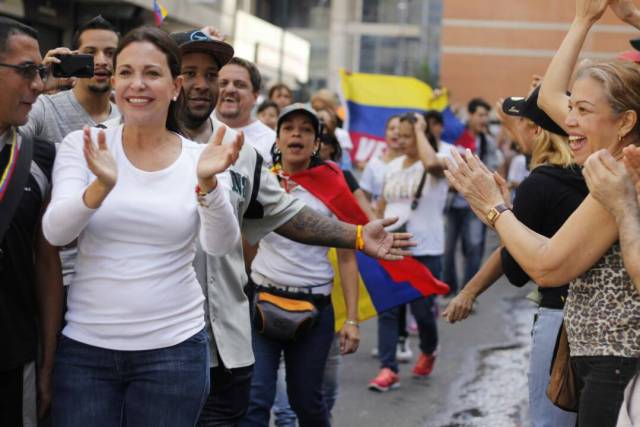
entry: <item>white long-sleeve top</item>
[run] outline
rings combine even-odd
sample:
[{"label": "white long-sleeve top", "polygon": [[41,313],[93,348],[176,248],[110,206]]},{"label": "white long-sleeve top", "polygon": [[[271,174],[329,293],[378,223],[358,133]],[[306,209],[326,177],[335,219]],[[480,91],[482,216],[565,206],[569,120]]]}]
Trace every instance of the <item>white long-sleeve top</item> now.
[{"label": "white long-sleeve top", "polygon": [[[43,220],[44,235],[51,244],[61,246],[78,238],[78,253],[75,276],[69,288],[64,336],[94,346],[118,350],[142,350],[166,347],[180,343],[204,328],[203,295],[192,266],[195,254],[195,241],[199,231],[203,248],[212,255],[219,256],[226,254],[241,236],[225,187],[229,181],[227,173],[217,175],[219,184],[205,199],[207,207],[199,207],[194,189],[197,182],[196,165],[204,146],[183,138],[181,154],[173,164],[162,170],[150,172],[137,169],[126,157],[122,144],[122,126],[105,130],[108,147],[117,162],[118,182],[98,209],[89,209],[83,202],[84,191],[95,178],[88,168],[83,155],[82,131],[70,133],[59,147],[54,167],[52,198]],[[92,129],[96,141],[98,129]]]}]

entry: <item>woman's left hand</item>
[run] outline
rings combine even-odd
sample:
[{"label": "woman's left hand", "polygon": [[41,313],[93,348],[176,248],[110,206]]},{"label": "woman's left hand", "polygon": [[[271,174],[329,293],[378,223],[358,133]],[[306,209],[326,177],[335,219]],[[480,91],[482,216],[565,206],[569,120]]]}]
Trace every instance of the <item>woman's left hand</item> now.
[{"label": "woman's left hand", "polygon": [[488,170],[484,164],[467,149],[464,158],[459,154],[457,150],[452,150],[453,160],[446,159],[447,165],[446,176],[455,188],[467,201],[479,219],[488,224],[486,214],[494,207],[505,202],[500,188],[496,182],[494,174]]},{"label": "woman's left hand", "polygon": [[608,151],[603,149],[596,152],[589,156],[583,169],[583,174],[591,195],[611,213],[615,216],[622,214],[629,207],[637,204],[636,193],[633,183],[623,163],[615,160]]},{"label": "woman's left hand", "polygon": [[340,351],[341,354],[347,354],[354,353],[358,348],[360,340],[360,332],[358,327],[354,325],[345,323],[339,333],[339,337]]},{"label": "woman's left hand", "polygon": [[243,134],[240,130],[233,142],[229,144],[222,144],[223,139],[226,131],[226,127],[222,126],[216,131],[213,141],[207,145],[200,155],[197,166],[197,175],[201,188],[205,182],[210,184],[206,186],[212,188],[203,188],[204,191],[209,190],[215,187],[215,175],[224,171],[236,161],[238,157],[244,141]]},{"label": "woman's left hand", "polygon": [[362,237],[364,241],[364,247],[363,252],[372,257],[382,259],[389,261],[401,260],[404,256],[411,256],[411,251],[404,249],[417,245],[411,240],[412,236],[410,233],[394,233],[386,231],[384,228],[397,222],[398,218],[386,218],[371,221],[362,227]]}]

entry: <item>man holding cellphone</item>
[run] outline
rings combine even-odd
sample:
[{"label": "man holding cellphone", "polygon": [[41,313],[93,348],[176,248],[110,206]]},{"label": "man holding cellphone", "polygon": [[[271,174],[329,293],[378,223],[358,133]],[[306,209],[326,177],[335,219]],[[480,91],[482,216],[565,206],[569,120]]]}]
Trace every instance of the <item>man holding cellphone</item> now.
[{"label": "man holding cellphone", "polygon": [[[120,115],[117,106],[110,101],[111,87],[111,76],[113,72],[113,58],[119,39],[119,35],[115,27],[101,16],[97,16],[78,29],[74,35],[71,50],[63,47],[54,49],[48,52],[42,63],[50,65],[61,61],[56,55],[67,55],[73,52],[93,55],[94,65],[94,75],[90,78],[77,78],[73,88],[50,95],[41,95],[33,106],[27,124],[21,127],[23,134],[44,139],[59,145],[64,137],[71,132],[82,129],[84,125],[95,126],[111,119],[117,119]],[[61,250],[62,267],[65,287],[69,285],[73,276],[76,251],[75,244]],[[50,89],[60,82],[50,75],[45,83]]]}]

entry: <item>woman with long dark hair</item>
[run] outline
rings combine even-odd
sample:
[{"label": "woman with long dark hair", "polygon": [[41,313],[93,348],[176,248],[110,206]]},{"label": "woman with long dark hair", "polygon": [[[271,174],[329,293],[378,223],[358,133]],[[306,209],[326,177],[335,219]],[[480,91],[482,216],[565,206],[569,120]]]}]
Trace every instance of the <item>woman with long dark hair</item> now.
[{"label": "woman with long dark hair", "polygon": [[121,39],[115,57],[113,84],[125,124],[106,130],[86,129],[67,135],[59,149],[54,168],[52,200],[43,220],[44,235],[53,245],[62,246],[78,238],[78,254],[75,277],[69,288],[66,322],[57,352],[54,373],[53,421],[57,426],[194,426],[209,389],[209,365],[208,342],[204,319],[203,296],[192,266],[197,235],[205,251],[215,255],[224,255],[240,237],[239,227],[219,175],[237,158],[242,142],[241,136],[232,144],[220,145],[224,132],[218,132],[214,143],[201,145],[181,137],[175,117],[176,103],[181,90],[179,48],[167,34],[157,28],[144,27],[133,30]]}]

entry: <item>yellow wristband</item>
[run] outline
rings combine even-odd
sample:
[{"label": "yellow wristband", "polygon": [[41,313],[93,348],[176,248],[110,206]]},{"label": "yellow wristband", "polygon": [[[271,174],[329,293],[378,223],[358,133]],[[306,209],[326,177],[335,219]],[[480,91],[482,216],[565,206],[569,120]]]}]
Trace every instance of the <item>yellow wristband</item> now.
[{"label": "yellow wristband", "polygon": [[357,225],[356,228],[356,235],[355,248],[360,251],[364,250],[365,245],[364,241],[362,237],[362,232],[363,226],[361,225]]}]

